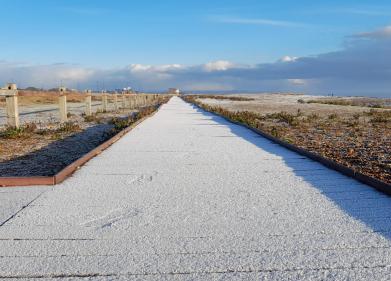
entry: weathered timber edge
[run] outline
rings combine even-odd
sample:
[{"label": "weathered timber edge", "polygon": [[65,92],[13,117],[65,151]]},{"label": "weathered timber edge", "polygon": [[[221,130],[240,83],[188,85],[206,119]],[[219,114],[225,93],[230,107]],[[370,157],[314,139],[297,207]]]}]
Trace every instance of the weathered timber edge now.
[{"label": "weathered timber edge", "polygon": [[258,129],[252,127],[246,124],[236,121],[230,119],[222,115],[212,111],[207,110],[198,105],[194,103],[190,103],[203,111],[213,114],[222,118],[227,121],[237,125],[243,126],[252,131],[286,148],[299,154],[309,158],[322,164],[327,167],[339,172],[354,179],[370,186],[374,188],[379,191],[391,196],[391,184],[386,183],[377,179],[363,174],[352,169],[320,155],[291,144],[275,137]]},{"label": "weathered timber edge", "polygon": [[70,164],[64,168],[59,172],[53,176],[43,176],[21,177],[0,177],[0,187],[32,186],[53,185],[58,184],[62,182],[87,162],[102,152],[120,139],[126,134],[132,130],[141,123],[147,119],[153,116],[160,108],[159,106],[153,113],[138,120],[109,139],[103,143],[93,149],[89,152]]}]

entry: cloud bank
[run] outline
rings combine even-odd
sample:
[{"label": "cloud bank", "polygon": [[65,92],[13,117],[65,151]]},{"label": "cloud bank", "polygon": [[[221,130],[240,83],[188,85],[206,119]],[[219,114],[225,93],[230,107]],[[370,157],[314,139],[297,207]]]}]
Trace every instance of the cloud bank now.
[{"label": "cloud bank", "polygon": [[318,94],[382,96],[386,97],[391,96],[391,25],[378,30],[357,34],[349,37],[344,48],[338,51],[322,54],[316,56],[298,57],[287,55],[273,63],[263,63],[251,65],[244,65],[222,60],[198,65],[182,65],[178,64],[162,65],[153,65],[131,64],[117,69],[96,69],[62,63],[49,65],[33,65],[0,61],[0,84],[15,80],[21,87],[33,86],[47,88],[58,87],[61,83],[72,88],[113,89],[131,86],[136,89],[150,91],[161,91],[173,86],[188,91],[279,91],[302,92]]}]

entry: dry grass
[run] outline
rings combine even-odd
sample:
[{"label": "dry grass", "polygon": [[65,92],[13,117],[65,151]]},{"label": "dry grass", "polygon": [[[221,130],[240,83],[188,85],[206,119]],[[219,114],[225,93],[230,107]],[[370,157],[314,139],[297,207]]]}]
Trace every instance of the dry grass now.
[{"label": "dry grass", "polygon": [[311,103],[326,104],[331,105],[352,106],[366,107],[375,108],[391,108],[391,99],[366,98],[358,97],[354,98],[338,97],[334,97],[330,98],[320,98],[308,100],[307,103]]},{"label": "dry grass", "polygon": [[[299,110],[308,114],[313,113],[317,114],[321,117],[327,116],[333,113],[347,117],[358,112],[360,114],[364,111],[369,111],[369,106],[356,106],[334,105],[319,103],[308,103],[309,100],[324,99],[320,97],[304,95],[280,94],[246,94],[239,97],[250,97],[254,99],[253,101],[245,101],[237,102],[229,100],[207,99],[209,98],[202,99],[202,102],[211,105],[221,106],[232,111],[252,111],[264,114],[273,113],[284,111],[291,114],[295,114]],[[387,106],[387,99],[372,99],[378,102],[373,103],[381,103]],[[356,98],[359,100],[364,98]],[[354,100],[355,98],[348,98]],[[346,98],[340,98],[343,99],[348,99]]]}]

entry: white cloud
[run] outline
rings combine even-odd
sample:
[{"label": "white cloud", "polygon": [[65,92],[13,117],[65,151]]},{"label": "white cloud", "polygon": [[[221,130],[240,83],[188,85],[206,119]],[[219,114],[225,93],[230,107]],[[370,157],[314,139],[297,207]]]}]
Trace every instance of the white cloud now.
[{"label": "white cloud", "polygon": [[280,61],[283,62],[293,62],[297,60],[298,58],[299,57],[289,56],[285,56],[281,58]]},{"label": "white cloud", "polygon": [[302,79],[288,79],[289,82],[294,85],[305,85],[307,84],[306,80]]},{"label": "white cloud", "polygon": [[94,75],[95,72],[92,70],[85,69],[81,68],[72,68],[70,69],[63,69],[63,70],[58,72],[58,76],[60,79],[71,80],[78,80],[82,81],[86,80]]},{"label": "white cloud", "polygon": [[185,85],[183,85],[183,88],[189,91],[231,91],[235,89],[232,86],[224,84],[214,83],[206,83],[200,82],[202,83],[197,83]]},{"label": "white cloud", "polygon": [[220,60],[219,61],[211,62],[205,64],[204,67],[205,70],[210,72],[215,71],[224,71],[230,69],[228,68],[233,68],[234,64],[228,61]]},{"label": "white cloud", "polygon": [[355,37],[368,38],[391,38],[391,24],[390,26],[386,26],[380,29],[374,31],[368,32],[364,32],[354,35]]},{"label": "white cloud", "polygon": [[144,72],[149,70],[153,67],[149,65],[135,64],[131,64],[130,67],[129,66],[131,72]]},{"label": "white cloud", "polygon": [[179,69],[183,68],[183,66],[179,64],[175,64],[159,65],[156,66],[139,64],[131,64],[129,67],[131,72],[137,73],[138,72],[163,72],[171,70]]}]

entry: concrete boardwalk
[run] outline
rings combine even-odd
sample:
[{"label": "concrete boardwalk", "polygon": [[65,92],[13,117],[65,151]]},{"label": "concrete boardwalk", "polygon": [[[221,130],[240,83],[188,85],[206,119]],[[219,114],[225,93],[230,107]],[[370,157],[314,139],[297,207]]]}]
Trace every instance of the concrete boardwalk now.
[{"label": "concrete boardwalk", "polygon": [[244,128],[197,109],[177,98],[173,98],[161,110],[81,169],[62,184],[52,188],[0,188],[0,277],[89,279],[156,280],[391,280],[391,198],[381,194],[368,187],[277,145]]}]

